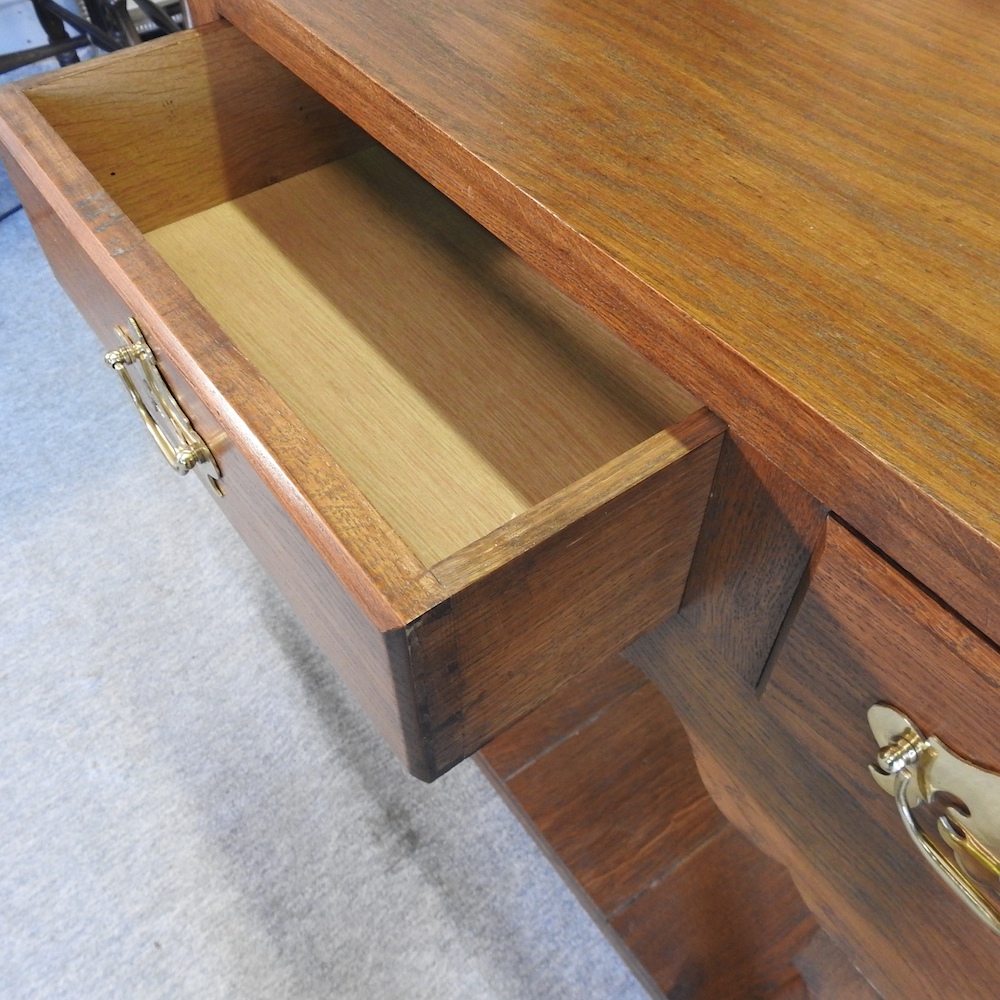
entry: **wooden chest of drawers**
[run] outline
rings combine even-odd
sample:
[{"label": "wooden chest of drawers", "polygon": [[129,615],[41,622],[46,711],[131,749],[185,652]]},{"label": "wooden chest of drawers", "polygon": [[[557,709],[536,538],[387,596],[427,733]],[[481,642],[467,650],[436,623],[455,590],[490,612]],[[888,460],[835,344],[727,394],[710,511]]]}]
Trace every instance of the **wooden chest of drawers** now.
[{"label": "wooden chest of drawers", "polygon": [[[1000,461],[996,441],[1000,370],[995,330],[1000,243],[995,12],[962,4],[682,3],[305,0],[220,0],[195,5],[205,28],[5,93],[0,108],[0,142],[55,269],[109,348],[116,328],[137,319],[175,392],[216,457],[224,507],[412,772],[431,779],[521,717],[572,675],[653,629],[630,653],[675,704],[719,804],[792,872],[807,902],[887,997],[992,997],[999,946],[924,870],[866,769],[876,750],[861,710],[887,700],[976,764],[997,770],[995,644],[1000,638]],[[919,934],[885,925],[899,911],[914,912]]]}]

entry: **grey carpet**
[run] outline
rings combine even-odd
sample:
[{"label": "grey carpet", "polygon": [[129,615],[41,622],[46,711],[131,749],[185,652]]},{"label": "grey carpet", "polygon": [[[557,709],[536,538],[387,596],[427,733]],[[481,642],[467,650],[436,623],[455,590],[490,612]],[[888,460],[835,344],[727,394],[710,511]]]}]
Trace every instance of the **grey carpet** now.
[{"label": "grey carpet", "polygon": [[0,996],[5,1000],[120,998],[238,998],[242,1000],[556,998],[634,1000],[646,996],[471,762],[428,787],[408,777],[386,750],[202,487],[172,474],[142,430],[91,334],[51,277],[22,211],[0,222],[0,541]]}]

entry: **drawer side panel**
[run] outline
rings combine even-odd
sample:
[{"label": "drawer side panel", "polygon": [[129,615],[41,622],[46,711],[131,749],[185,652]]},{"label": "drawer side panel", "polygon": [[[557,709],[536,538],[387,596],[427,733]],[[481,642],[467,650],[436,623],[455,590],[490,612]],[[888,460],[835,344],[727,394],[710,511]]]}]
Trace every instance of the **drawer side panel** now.
[{"label": "drawer side panel", "polygon": [[139,318],[158,358],[169,358],[241,451],[371,620],[383,632],[399,627],[438,602],[442,594],[415,556],[255,368],[231,343],[225,334],[21,93],[12,88],[0,89],[0,141],[41,240],[65,288],[102,336],[108,336],[101,282]]},{"label": "drawer side panel", "polygon": [[[210,410],[161,351],[157,358],[176,397],[213,451],[223,473],[224,496],[215,499],[282,592],[391,748],[418,777],[426,774],[416,712],[405,662],[405,642],[401,628],[382,632],[369,621],[279,501],[260,478],[246,457],[235,447]],[[117,346],[113,332],[115,325],[126,323],[135,312],[122,300],[12,158],[4,161],[54,272],[105,347]],[[95,348],[94,377],[109,377]],[[115,380],[109,378],[109,391],[117,391]],[[133,416],[123,411],[123,420]]]},{"label": "drawer side panel", "polygon": [[97,60],[90,60],[53,75],[23,82],[30,100],[142,233],[328,162],[371,143],[366,133],[231,26],[218,23],[197,31],[180,33]]},{"label": "drawer side panel", "polygon": [[411,628],[415,680],[435,771],[442,772],[511,725],[584,668],[607,658],[678,611],[723,438],[719,435],[456,594],[447,604],[447,614],[430,613]]},{"label": "drawer side panel", "polygon": [[227,493],[218,503],[287,600],[390,748],[417,777],[427,779],[418,719],[409,678],[403,629],[380,633],[370,622],[269,490],[265,487],[240,453],[233,452],[225,467]]}]

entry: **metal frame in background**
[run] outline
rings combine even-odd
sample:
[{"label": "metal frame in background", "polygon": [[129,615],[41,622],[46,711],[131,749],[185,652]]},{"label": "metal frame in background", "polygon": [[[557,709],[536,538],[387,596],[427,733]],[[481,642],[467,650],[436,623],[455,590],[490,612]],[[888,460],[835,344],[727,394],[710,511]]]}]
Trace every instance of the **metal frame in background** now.
[{"label": "metal frame in background", "polygon": [[[138,18],[128,7],[127,0],[80,0],[86,16],[77,9],[71,9],[54,0],[32,0],[36,15],[49,40],[48,44],[12,53],[0,54],[0,74],[53,57],[63,66],[79,62],[78,48],[93,46],[104,52],[112,51],[139,44],[143,41],[180,30],[188,26],[186,10],[181,0],[167,0],[163,4],[150,0],[132,0],[137,10]],[[78,34],[71,35],[67,28],[75,29]]]}]

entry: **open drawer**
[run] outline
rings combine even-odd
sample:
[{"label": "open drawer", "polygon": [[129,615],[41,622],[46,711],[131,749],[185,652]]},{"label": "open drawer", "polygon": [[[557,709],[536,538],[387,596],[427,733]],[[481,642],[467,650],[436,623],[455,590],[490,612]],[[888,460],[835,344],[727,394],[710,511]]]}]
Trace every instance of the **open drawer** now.
[{"label": "open drawer", "polygon": [[671,615],[679,605],[714,470],[721,423],[403,164],[233,28],[221,22],[26,82],[0,96],[0,135],[7,163],[57,275],[107,346],[118,347],[114,328],[136,318],[172,390],[212,452],[221,473],[219,503],[283,590],[396,752],[419,777],[434,778],[541,702],[556,686]]}]

